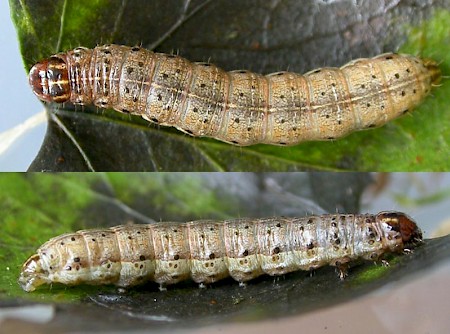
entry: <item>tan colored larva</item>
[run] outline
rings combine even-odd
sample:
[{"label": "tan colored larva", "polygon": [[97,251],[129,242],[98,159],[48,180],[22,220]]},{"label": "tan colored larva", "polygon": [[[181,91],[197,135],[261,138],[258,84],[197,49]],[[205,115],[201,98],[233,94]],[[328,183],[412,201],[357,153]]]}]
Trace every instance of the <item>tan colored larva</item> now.
[{"label": "tan colored larva", "polygon": [[245,71],[226,72],[210,63],[192,63],[181,57],[151,52],[142,48],[113,45],[103,45],[93,49],[79,48],[55,55],[33,66],[30,72],[29,79],[35,94],[43,101],[60,103],[67,102],[82,105],[94,105],[101,108],[113,108],[117,111],[139,115],[151,122],[174,127],[193,136],[205,136],[241,146],[261,143],[279,145],[294,145],[304,141],[337,139],[355,131],[382,125],[416,107],[440,80],[441,74],[435,61],[410,56],[388,53],[369,59],[358,59],[338,68],[321,68],[302,75],[288,72],[273,73],[265,76]]},{"label": "tan colored larva", "polygon": [[84,230],[55,237],[43,245],[24,264],[18,281],[25,291],[32,291],[42,284],[61,283],[70,285],[79,284],[112,284],[123,287],[138,285],[150,280],[157,282],[162,286],[179,282],[190,278],[198,283],[209,284],[229,276],[242,283],[264,274],[279,275],[298,270],[310,270],[326,265],[337,266],[343,279],[350,262],[359,259],[376,261],[388,252],[403,252],[422,241],[422,233],[411,218],[401,212],[381,212],[377,215],[365,214],[333,214],[295,218],[236,219],[219,222],[207,220],[182,223],[160,223],[141,225],[125,225],[102,230]]}]

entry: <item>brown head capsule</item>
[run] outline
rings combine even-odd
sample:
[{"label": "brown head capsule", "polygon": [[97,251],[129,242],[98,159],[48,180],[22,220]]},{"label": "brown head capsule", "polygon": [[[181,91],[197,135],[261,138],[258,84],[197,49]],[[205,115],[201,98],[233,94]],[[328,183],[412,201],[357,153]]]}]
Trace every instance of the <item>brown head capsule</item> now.
[{"label": "brown head capsule", "polygon": [[36,64],[32,67],[29,73],[29,82],[36,96],[40,99],[46,102],[51,102],[62,103],[67,101],[70,96],[70,90],[67,63],[60,57],[52,57]]},{"label": "brown head capsule", "polygon": [[422,242],[422,232],[414,221],[407,215],[403,213],[399,212],[393,212],[388,211],[384,212],[380,212],[377,216],[377,220],[381,222],[384,228],[384,231],[387,236],[386,240],[389,242],[389,240],[401,239],[402,243],[395,242],[393,248],[397,249],[400,251],[408,247],[416,245]]}]

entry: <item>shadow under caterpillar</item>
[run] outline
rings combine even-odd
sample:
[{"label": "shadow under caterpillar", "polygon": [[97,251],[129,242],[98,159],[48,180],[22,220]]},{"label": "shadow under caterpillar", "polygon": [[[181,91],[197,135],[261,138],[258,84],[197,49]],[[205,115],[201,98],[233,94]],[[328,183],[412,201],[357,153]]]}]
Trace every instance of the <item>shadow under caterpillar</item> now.
[{"label": "shadow under caterpillar", "polygon": [[247,218],[222,221],[205,220],[182,223],[164,223],[125,225],[96,230],[85,230],[61,235],[51,239],[40,247],[23,265],[19,280],[20,287],[29,292],[44,284],[61,283],[69,285],[84,284],[112,284],[122,287],[133,286],[155,280],[161,287],[189,279],[201,284],[209,284],[230,276],[241,284],[263,274],[280,275],[299,270],[310,270],[326,265],[337,266],[342,280],[345,276],[350,263],[359,259],[375,261],[381,260],[385,253],[402,253],[422,242],[422,233],[414,221],[404,213],[387,211],[376,214],[330,214],[297,218],[280,217],[255,219]]},{"label": "shadow under caterpillar", "polygon": [[44,101],[60,103],[69,102],[78,105],[94,105],[100,108],[112,108],[120,112],[138,115],[151,122],[166,126],[172,126],[190,135],[210,137],[229,143],[242,146],[260,143],[278,145],[294,145],[304,141],[337,139],[358,130],[381,126],[407,112],[422,102],[433,86],[440,82],[441,73],[436,62],[408,55],[389,53],[372,58],[354,60],[339,68],[323,68],[311,71],[303,75],[289,72],[281,72],[264,75],[243,71],[225,71],[209,63],[193,63],[179,56],[156,53],[142,48],[114,45],[105,45],[90,49],[79,47],[73,50],[57,54],[34,65],[29,74],[30,85],[38,98]]}]

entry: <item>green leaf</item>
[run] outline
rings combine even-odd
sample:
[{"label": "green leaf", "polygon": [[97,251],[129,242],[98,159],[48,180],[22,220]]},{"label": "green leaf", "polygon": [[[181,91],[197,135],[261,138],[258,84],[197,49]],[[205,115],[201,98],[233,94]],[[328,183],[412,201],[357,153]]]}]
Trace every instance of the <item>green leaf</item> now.
[{"label": "green leaf", "polygon": [[[445,0],[430,4],[417,5],[415,1],[395,2],[387,5],[383,2],[361,1],[356,5],[351,1],[314,2],[283,1],[273,8],[265,1],[140,1],[28,1],[10,0],[12,17],[16,25],[25,66],[28,70],[34,62],[55,53],[79,46],[93,47],[105,43],[140,45],[160,52],[177,53],[193,61],[210,61],[228,70],[245,68],[256,72],[265,73],[288,69],[300,73],[322,66],[340,66],[354,58],[374,56],[382,52],[399,51],[439,60],[444,76],[450,73],[450,50],[448,22],[450,15],[450,0]],[[30,170],[79,171],[91,170],[102,171],[118,170],[131,171],[285,171],[292,170],[441,171],[450,169],[450,108],[447,102],[450,86],[445,78],[442,85],[414,112],[377,129],[355,133],[341,140],[329,142],[307,142],[289,148],[262,145],[240,148],[206,138],[192,138],[176,130],[154,126],[136,117],[130,117],[111,111],[63,108],[49,107],[49,127],[44,143]]]},{"label": "green leaf", "polygon": [[168,288],[167,292],[160,292],[156,284],[151,283],[120,293],[113,286],[84,286],[66,287],[58,284],[42,287],[31,293],[23,292],[17,283],[21,265],[43,243],[53,236],[83,228],[105,227],[132,222],[141,223],[164,220],[223,219],[234,217],[261,217],[275,215],[303,216],[314,211],[323,212],[317,202],[326,198],[328,207],[325,211],[358,212],[360,196],[370,180],[367,174],[347,173],[337,176],[331,173],[291,174],[214,173],[210,174],[186,173],[131,174],[127,173],[89,174],[11,174],[1,173],[0,178],[0,266],[3,270],[0,282],[0,306],[23,305],[37,302],[53,305],[58,309],[54,319],[44,325],[49,329],[60,326],[69,326],[72,331],[83,332],[98,328],[108,332],[152,327],[153,330],[199,326],[220,322],[258,320],[299,314],[356,298],[386,284],[403,279],[450,256],[450,237],[428,240],[411,254],[391,257],[389,267],[376,266],[371,263],[352,266],[348,278],[341,283],[332,267],[319,268],[311,277],[309,272],[301,271],[276,278],[264,276],[252,281],[244,289],[231,279],[223,280],[206,289],[200,289],[192,282],[187,281]]}]

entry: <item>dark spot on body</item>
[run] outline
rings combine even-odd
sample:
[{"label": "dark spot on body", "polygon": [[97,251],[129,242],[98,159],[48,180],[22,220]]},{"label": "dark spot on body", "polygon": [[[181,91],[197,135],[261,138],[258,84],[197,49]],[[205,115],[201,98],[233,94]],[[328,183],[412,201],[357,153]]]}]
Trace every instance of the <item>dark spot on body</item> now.
[{"label": "dark spot on body", "polygon": [[138,64],[139,67],[143,67],[144,65],[145,64],[141,61],[139,61]]},{"label": "dark spot on body", "polygon": [[162,73],[162,78],[164,79],[168,79],[168,77],[169,77],[167,73]]},{"label": "dark spot on body", "polygon": [[242,92],[240,92],[239,95],[240,97],[244,97],[244,93]]},{"label": "dark spot on body", "polygon": [[235,118],[234,122],[237,123],[241,122],[240,121],[240,119],[239,118]]},{"label": "dark spot on body", "polygon": [[400,76],[399,73],[395,73],[395,78],[398,79],[399,79]]},{"label": "dark spot on body", "polygon": [[404,96],[406,95],[406,92],[405,91],[401,91],[401,95]]},{"label": "dark spot on body", "polygon": [[134,70],[134,68],[132,67],[127,67],[126,72],[127,70],[127,74],[131,74]]},{"label": "dark spot on body", "polygon": [[96,239],[94,238],[90,239],[93,241],[91,242],[96,242]]},{"label": "dark spot on body", "polygon": [[206,84],[205,83],[201,83],[200,86],[201,88],[205,88],[206,86]]},{"label": "dark spot on body", "polygon": [[369,107],[372,105],[369,103],[367,103],[366,106]]}]

